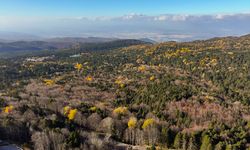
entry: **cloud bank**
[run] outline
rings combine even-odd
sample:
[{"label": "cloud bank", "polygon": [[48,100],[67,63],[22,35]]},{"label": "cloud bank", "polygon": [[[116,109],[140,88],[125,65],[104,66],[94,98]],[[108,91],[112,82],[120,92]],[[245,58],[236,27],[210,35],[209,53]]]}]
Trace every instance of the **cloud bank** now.
[{"label": "cloud bank", "polygon": [[242,14],[226,14],[204,15],[179,15],[169,14],[153,16],[149,16],[141,14],[131,14],[118,17],[110,17],[102,16],[93,18],[81,17],[82,16],[76,17],[0,17],[0,31],[14,31],[46,37],[71,36],[85,37],[90,36],[112,37],[125,38],[150,38],[159,41],[167,41],[171,40],[182,41],[187,41],[199,39],[203,39],[220,36],[238,35],[249,34],[250,32],[250,13],[246,13]]}]

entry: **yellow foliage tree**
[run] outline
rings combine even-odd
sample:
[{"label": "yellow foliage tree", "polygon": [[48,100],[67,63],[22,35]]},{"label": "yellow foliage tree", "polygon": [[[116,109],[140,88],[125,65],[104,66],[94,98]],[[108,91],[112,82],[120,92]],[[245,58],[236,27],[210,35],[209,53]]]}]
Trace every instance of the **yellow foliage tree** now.
[{"label": "yellow foliage tree", "polygon": [[13,111],[14,108],[11,104],[10,106],[6,106],[4,109],[4,111],[7,115],[8,114]]},{"label": "yellow foliage tree", "polygon": [[144,129],[145,129],[154,124],[155,120],[152,118],[148,118],[150,119],[146,119],[143,124],[142,127]]},{"label": "yellow foliage tree", "polygon": [[77,109],[72,109],[69,111],[68,118],[69,120],[73,120],[74,119],[77,112]]},{"label": "yellow foliage tree", "polygon": [[64,115],[68,114],[70,110],[70,107],[69,106],[65,106],[63,110],[64,110]]},{"label": "yellow foliage tree", "polygon": [[118,86],[119,85],[120,88],[124,88],[125,87],[125,83],[123,82],[125,82],[123,78],[122,77],[118,77],[115,82]]},{"label": "yellow foliage tree", "polygon": [[90,76],[88,76],[84,79],[88,81],[93,81],[93,78]]},{"label": "yellow foliage tree", "polygon": [[83,65],[78,63],[76,63],[74,67],[76,69],[79,71],[83,68]]},{"label": "yellow foliage tree", "polygon": [[151,76],[149,79],[150,81],[154,81],[155,80],[155,76]]},{"label": "yellow foliage tree", "polygon": [[124,88],[125,86],[125,84],[121,83],[120,86],[120,88]]},{"label": "yellow foliage tree", "polygon": [[49,79],[45,79],[44,81],[47,86],[51,86],[51,85],[55,84],[55,81]]},{"label": "yellow foliage tree", "polygon": [[131,117],[128,122],[128,128],[131,128],[129,129],[134,128],[135,128],[137,123],[137,119],[135,117]]},{"label": "yellow foliage tree", "polygon": [[144,65],[142,65],[138,67],[138,71],[142,72],[146,71],[146,66]]},{"label": "yellow foliage tree", "polygon": [[115,109],[112,111],[116,114],[125,114],[127,111],[127,107],[119,107]]}]

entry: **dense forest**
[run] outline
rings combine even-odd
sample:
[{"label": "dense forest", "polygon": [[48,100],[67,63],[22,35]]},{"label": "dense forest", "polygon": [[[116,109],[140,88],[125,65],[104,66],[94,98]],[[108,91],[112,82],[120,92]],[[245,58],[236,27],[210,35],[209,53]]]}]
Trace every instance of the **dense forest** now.
[{"label": "dense forest", "polygon": [[239,37],[214,38],[209,40],[189,42],[167,42],[155,44],[147,43],[136,40],[123,40],[103,43],[79,44],[69,49],[29,52],[5,54],[8,58],[0,58],[0,140],[4,140],[18,145],[24,149],[54,150],[69,149],[149,149],[218,150],[241,150],[250,149],[250,35]]}]

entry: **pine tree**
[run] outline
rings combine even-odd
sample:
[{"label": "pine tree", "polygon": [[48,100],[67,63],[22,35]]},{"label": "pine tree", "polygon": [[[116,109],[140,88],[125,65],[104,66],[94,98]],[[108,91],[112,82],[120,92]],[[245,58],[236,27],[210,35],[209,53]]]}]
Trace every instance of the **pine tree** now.
[{"label": "pine tree", "polygon": [[191,136],[189,140],[188,146],[187,150],[198,150],[196,143],[195,138],[194,136]]},{"label": "pine tree", "polygon": [[202,139],[202,144],[200,150],[212,150],[212,145],[210,137],[208,135],[204,135]]},{"label": "pine tree", "polygon": [[178,149],[181,148],[182,144],[182,134],[180,132],[176,134],[178,135],[175,136],[174,144],[174,148]]},{"label": "pine tree", "polygon": [[164,144],[166,147],[170,148],[174,142],[175,138],[175,134],[174,131],[173,131],[170,129],[166,128],[162,128],[161,135],[162,133],[161,137],[161,141],[160,142]]},{"label": "pine tree", "polygon": [[184,133],[182,137],[182,148],[183,150],[187,150],[188,138],[186,133]]},{"label": "pine tree", "polygon": [[223,143],[222,142],[219,142],[217,145],[216,143],[215,150],[223,150],[224,148]]},{"label": "pine tree", "polygon": [[226,144],[226,149],[224,150],[233,150],[233,148],[231,144],[227,145]]}]

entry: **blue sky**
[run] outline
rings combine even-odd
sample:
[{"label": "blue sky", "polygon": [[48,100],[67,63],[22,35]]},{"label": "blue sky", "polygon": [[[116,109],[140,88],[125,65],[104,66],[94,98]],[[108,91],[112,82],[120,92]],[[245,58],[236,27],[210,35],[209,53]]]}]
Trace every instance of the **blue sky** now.
[{"label": "blue sky", "polygon": [[171,40],[182,41],[199,39],[203,39],[220,36],[241,35],[250,33],[250,0],[0,0],[0,39],[6,38],[8,32],[12,32],[11,37],[18,37],[15,33],[24,33],[28,35],[33,35],[46,38],[51,37],[60,37],[64,36],[79,37],[97,36],[104,37],[129,38],[150,38],[159,41],[166,41]]},{"label": "blue sky", "polygon": [[235,13],[250,12],[250,0],[0,0],[0,14],[7,16],[83,16],[87,17],[100,16],[116,16],[134,13],[150,15],[165,14],[203,14],[226,13]]}]

